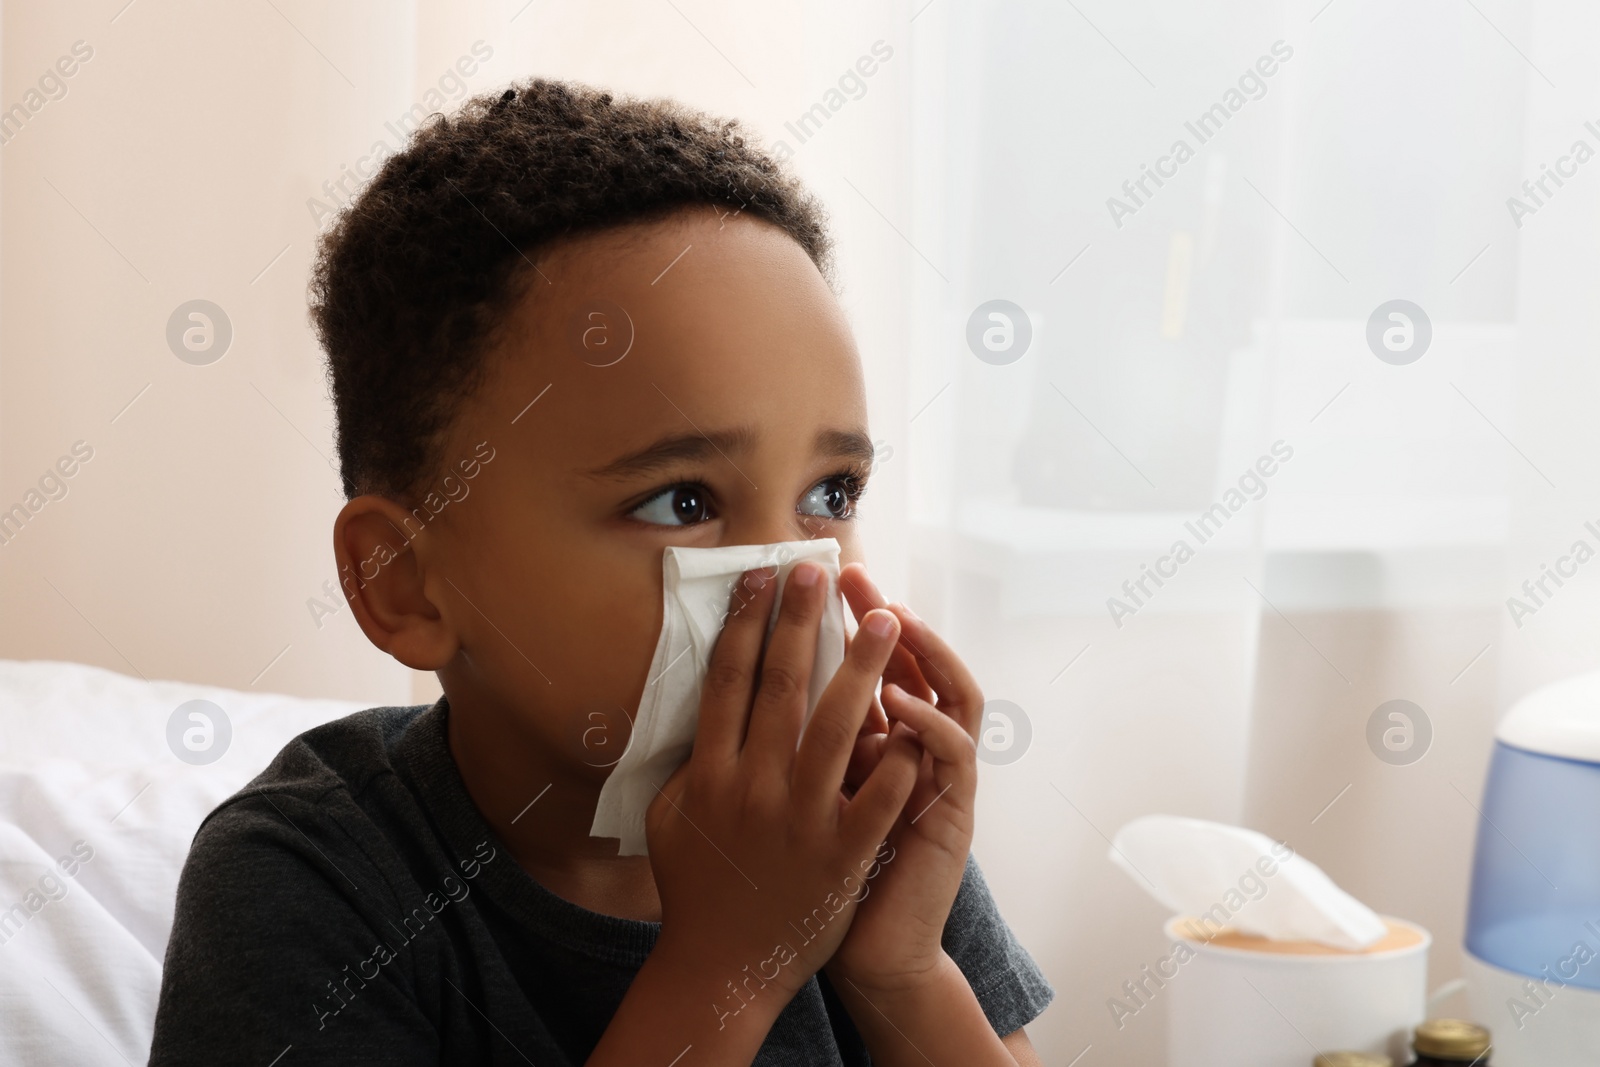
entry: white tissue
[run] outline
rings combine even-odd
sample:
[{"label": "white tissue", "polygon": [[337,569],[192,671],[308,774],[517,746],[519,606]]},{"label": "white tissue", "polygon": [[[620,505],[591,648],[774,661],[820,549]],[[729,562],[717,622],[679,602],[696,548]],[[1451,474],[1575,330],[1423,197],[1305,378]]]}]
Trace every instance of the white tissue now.
[{"label": "white tissue", "polygon": [[1308,940],[1347,950],[1363,950],[1386,935],[1387,926],[1376,913],[1338,887],[1319,867],[1263,834],[1231,825],[1165,815],[1150,815],[1132,821],[1117,831],[1109,857],[1164,905],[1185,916],[1213,918],[1199,927],[1215,934],[1218,921],[1243,933],[1279,940]]},{"label": "white tissue", "polygon": [[628,745],[601,791],[590,836],[620,838],[619,855],[647,855],[644,816],[658,789],[689,756],[696,731],[700,697],[711,653],[725,620],[739,577],[750,568],[777,566],[778,593],[768,627],[770,633],[788,576],[797,561],[821,563],[827,575],[827,592],[809,688],[806,715],[807,723],[823,690],[843,661],[845,638],[843,611],[838,591],[839,545],[833,538],[704,549],[668,547],[663,558],[664,607],[662,627]]}]

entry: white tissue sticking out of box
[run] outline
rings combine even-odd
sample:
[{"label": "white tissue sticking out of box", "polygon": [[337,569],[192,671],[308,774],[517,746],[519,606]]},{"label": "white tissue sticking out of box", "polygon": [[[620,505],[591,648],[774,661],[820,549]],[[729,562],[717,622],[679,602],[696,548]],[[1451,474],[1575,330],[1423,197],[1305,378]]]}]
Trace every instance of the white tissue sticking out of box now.
[{"label": "white tissue sticking out of box", "polygon": [[663,624],[626,750],[601,790],[590,836],[620,838],[619,855],[646,855],[645,812],[663,784],[691,753],[698,721],[699,701],[713,648],[726,619],[736,584],[743,572],[760,567],[777,567],[778,592],[768,624],[769,634],[790,572],[798,561],[820,563],[827,575],[827,588],[809,688],[806,722],[843,660],[845,644],[843,609],[838,590],[839,544],[833,537],[810,540],[704,549],[669,547],[663,553]]},{"label": "white tissue sticking out of box", "polygon": [[1202,928],[1213,934],[1222,926],[1273,940],[1311,941],[1346,950],[1365,949],[1386,935],[1387,925],[1375,912],[1338,887],[1318,866],[1294,853],[1290,847],[1256,831],[1203,820],[1165,815],[1150,815],[1133,820],[1116,832],[1109,857],[1162,904],[1178,913],[1198,919]]}]

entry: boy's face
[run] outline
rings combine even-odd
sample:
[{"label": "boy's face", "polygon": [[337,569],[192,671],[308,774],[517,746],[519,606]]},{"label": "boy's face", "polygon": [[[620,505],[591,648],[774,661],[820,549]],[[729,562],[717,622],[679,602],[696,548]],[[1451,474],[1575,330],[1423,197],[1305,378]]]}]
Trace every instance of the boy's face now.
[{"label": "boy's face", "polygon": [[622,755],[662,623],[662,556],[667,546],[712,547],[834,536],[841,544],[841,564],[860,558],[851,497],[865,481],[872,457],[859,357],[842,311],[805,251],[775,226],[708,207],[681,210],[665,220],[576,239],[542,257],[526,295],[509,319],[485,379],[456,419],[443,460],[454,471],[486,441],[494,456],[415,541],[428,598],[457,647],[441,674],[450,697],[505,712],[505,726],[597,779]]}]

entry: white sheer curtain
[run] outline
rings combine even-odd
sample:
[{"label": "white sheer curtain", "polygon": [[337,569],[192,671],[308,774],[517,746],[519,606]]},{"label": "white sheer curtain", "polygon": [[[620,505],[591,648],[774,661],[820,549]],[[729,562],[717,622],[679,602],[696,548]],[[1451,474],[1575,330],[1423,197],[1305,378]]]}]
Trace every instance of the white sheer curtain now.
[{"label": "white sheer curtain", "polygon": [[[1004,906],[1062,994],[1036,1031],[1049,1060],[1146,1064],[1162,1057],[1162,1003],[1117,1027],[1105,1002],[1162,951],[1161,911],[1106,861],[1107,837],[1134,816],[1162,811],[1243,823],[1286,839],[1372,906],[1430,927],[1434,984],[1456,976],[1479,788],[1495,714],[1536,683],[1593,667],[1597,586],[1581,571],[1517,628],[1504,599],[1582,537],[1593,516],[1592,226],[1600,175],[1569,160],[1519,228],[1506,202],[1583,140],[1596,150],[1592,12],[1560,0],[1399,7],[1374,3],[1059,4],[1019,1],[929,5],[913,24],[913,221],[903,267],[915,283],[905,453],[911,484],[911,584],[980,666],[990,696],[1018,703],[1031,721],[1032,747],[1019,762],[986,769],[979,850]],[[1002,366],[978,359],[964,335],[973,310],[998,298],[1025,308],[1033,333],[1026,355]],[[1415,702],[1432,730],[1426,757],[1405,766],[1379,760],[1366,741],[1369,717],[1392,698]],[[1420,359],[1368,345],[1368,318],[1395,299],[1421,307],[1432,330]]]}]

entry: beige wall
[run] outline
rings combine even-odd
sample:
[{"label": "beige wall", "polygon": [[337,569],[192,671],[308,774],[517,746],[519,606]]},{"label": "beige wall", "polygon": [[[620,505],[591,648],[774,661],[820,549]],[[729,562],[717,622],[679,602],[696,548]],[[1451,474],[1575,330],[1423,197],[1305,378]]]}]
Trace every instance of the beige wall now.
[{"label": "beige wall", "polygon": [[[320,357],[305,316],[305,280],[317,230],[308,202],[388,135],[384,124],[417,102],[479,40],[494,54],[467,83],[473,93],[534,73],[584,79],[632,92],[669,95],[748,119],[775,135],[876,38],[894,36],[885,18],[845,6],[771,5],[625,3],[561,6],[515,3],[212,4],[190,0],[87,13],[74,5],[9,4],[4,7],[3,100],[9,107],[78,39],[94,53],[0,154],[0,508],[22,501],[37,477],[81,439],[95,455],[0,553],[0,656],[80,660],[132,674],[385,702],[431,699],[437,688],[372,650],[344,610],[318,618],[307,600],[342,606],[321,589],[333,576],[329,530],[340,501]],[[826,167],[856,150],[871,164],[850,169],[858,181],[882,190],[898,180],[889,71],[843,124],[806,146],[796,163],[835,204],[847,190]],[[173,357],[163,337],[169,313],[195,297],[220,304],[233,324],[233,343],[218,363],[194,367]],[[855,277],[888,276],[898,240],[857,204],[841,203],[835,220]],[[882,308],[854,294],[856,313],[880,412],[891,411],[901,359]]]},{"label": "beige wall", "polygon": [[[328,525],[340,504],[321,372],[304,311],[305,276],[314,233],[304,200],[410,91],[409,30],[374,2],[336,19],[296,10],[296,23],[360,88],[351,86],[268,6],[188,3],[134,5],[117,18],[64,5],[5,5],[3,99],[17,101],[37,74],[80,38],[95,49],[60,99],[41,109],[0,154],[0,497],[9,503],[77,439],[95,449],[63,499],[49,504],[0,553],[0,648],[7,657],[74,659],[129,673],[320,695],[390,700],[407,695],[406,672],[369,650],[344,611],[318,629],[304,603],[333,575]],[[231,347],[207,367],[184,364],[166,347],[166,319],[179,304],[197,297],[220,304],[233,324]]]}]

